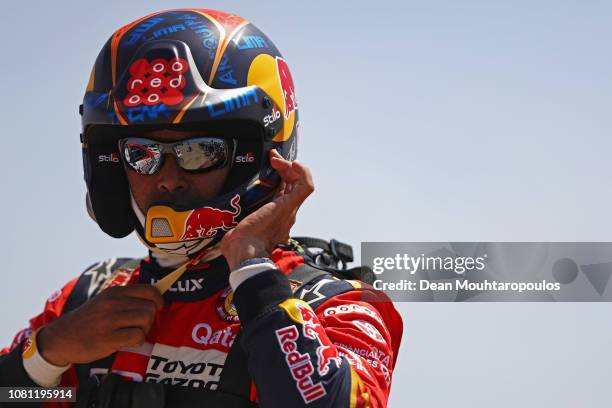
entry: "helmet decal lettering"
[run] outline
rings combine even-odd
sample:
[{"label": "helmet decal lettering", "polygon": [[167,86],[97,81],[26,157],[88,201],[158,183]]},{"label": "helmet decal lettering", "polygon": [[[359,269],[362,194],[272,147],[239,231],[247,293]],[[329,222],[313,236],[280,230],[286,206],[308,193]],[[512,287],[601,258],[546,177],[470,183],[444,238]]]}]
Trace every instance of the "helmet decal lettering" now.
[{"label": "helmet decal lettering", "polygon": [[153,17],[144,21],[133,30],[131,31],[127,40],[122,43],[122,46],[131,46],[142,40],[146,41],[144,36],[147,31],[157,25],[165,19],[164,17],[158,17]]},{"label": "helmet decal lettering", "polygon": [[223,106],[215,108],[215,105],[209,101],[204,102],[208,109],[209,115],[213,118],[221,116],[227,113],[235,111],[249,106],[253,103],[260,102],[256,91],[252,88],[247,88],[244,92],[231,94],[225,96],[221,98],[223,102]]},{"label": "helmet decal lettering", "polygon": [[134,107],[143,104],[151,106],[163,103],[170,106],[177,105],[182,101],[184,97],[181,91],[185,86],[186,82],[184,74],[189,68],[187,61],[179,57],[168,60],[161,58],[156,59],[150,62],[145,58],[141,58],[133,62],[129,69],[131,76],[126,85],[128,93],[123,102],[126,107]]},{"label": "helmet decal lettering", "polygon": [[233,40],[238,50],[252,49],[261,48],[267,48],[269,47],[264,38],[260,36],[250,35],[243,35],[237,37]]},{"label": "helmet decal lettering", "polygon": [[202,46],[209,51],[210,59],[214,58],[218,44],[218,40],[214,30],[209,27],[209,21],[199,15],[195,15],[191,13],[185,13],[178,17],[178,21],[183,21],[183,24],[199,37],[199,41]]}]

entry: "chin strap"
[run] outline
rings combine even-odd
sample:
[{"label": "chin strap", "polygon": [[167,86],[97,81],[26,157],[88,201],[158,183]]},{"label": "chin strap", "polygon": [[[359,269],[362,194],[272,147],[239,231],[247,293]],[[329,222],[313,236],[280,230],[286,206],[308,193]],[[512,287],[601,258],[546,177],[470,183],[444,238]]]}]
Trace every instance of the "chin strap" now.
[{"label": "chin strap", "polygon": [[168,274],[160,280],[153,285],[158,289],[161,294],[164,294],[182,275],[190,266],[199,264],[205,256],[209,254],[210,251],[203,250],[200,254],[186,262],[181,266],[176,269],[172,272]]},{"label": "chin strap", "polygon": [[158,289],[161,294],[164,294],[182,275],[186,270],[190,263],[189,261],[183,265],[154,284],[154,286]]}]

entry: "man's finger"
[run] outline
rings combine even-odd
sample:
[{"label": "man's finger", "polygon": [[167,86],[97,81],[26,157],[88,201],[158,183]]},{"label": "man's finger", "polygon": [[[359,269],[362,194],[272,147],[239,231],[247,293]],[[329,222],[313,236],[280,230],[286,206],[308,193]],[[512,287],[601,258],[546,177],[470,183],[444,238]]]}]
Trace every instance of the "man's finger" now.
[{"label": "man's finger", "polygon": [[283,180],[289,181],[293,181],[298,175],[292,168],[292,162],[290,162],[281,158],[273,157],[271,159],[271,164],[272,168],[277,171]]},{"label": "man's finger", "polygon": [[314,190],[314,183],[309,169],[305,166],[298,162],[293,162],[292,167],[296,173],[300,174],[299,175],[296,181],[290,184],[290,191],[295,194],[299,195],[303,200],[310,195]]},{"label": "man's finger", "polygon": [[296,173],[301,176],[299,177],[304,179],[305,184],[308,186],[312,186],[312,187],[314,191],[314,185],[312,177],[312,175],[309,168],[298,161],[294,161],[293,163],[292,161],[292,170],[296,172]]},{"label": "man's finger", "polygon": [[297,181],[301,178],[305,178],[307,181],[307,185],[312,183],[312,177],[309,169],[298,161],[297,160],[292,162],[285,160],[274,148],[270,152],[270,158],[272,167],[280,174],[283,180],[289,183]]},{"label": "man's finger", "polygon": [[279,197],[285,194],[287,185],[285,182],[281,180],[281,182],[277,191],[274,198]]},{"label": "man's finger", "polygon": [[155,315],[157,311],[157,305],[153,301],[146,299],[134,297],[126,297],[121,299],[120,307],[117,311],[119,312],[123,310],[134,310],[138,309],[148,311],[151,315]]},{"label": "man's finger", "polygon": [[314,190],[314,185],[310,169],[297,161],[292,162],[285,160],[275,149],[271,149],[270,154],[271,165],[279,174],[283,183],[282,194],[280,189],[277,196],[284,196],[284,200],[297,209]]},{"label": "man's finger", "polygon": [[154,302],[158,310],[164,307],[164,300],[161,294],[154,286],[146,284],[135,284],[130,286],[122,287],[116,287],[108,289],[113,291],[113,296],[127,297],[131,297],[145,299]]},{"label": "man's finger", "polygon": [[145,333],[148,332],[154,321],[155,316],[151,314],[149,310],[143,309],[133,309],[129,310],[124,310],[117,313],[114,318],[114,327],[118,329],[129,327],[136,327],[142,329]]},{"label": "man's finger", "polygon": [[286,161],[281,164],[280,160],[279,158],[278,165],[273,167],[279,174],[282,180],[288,183],[297,183],[302,182],[307,185],[312,184],[312,177],[310,171],[307,167],[296,161],[292,162],[288,162]]},{"label": "man's finger", "polygon": [[278,172],[282,179],[288,182],[292,182],[297,180],[300,176],[300,172],[295,170],[292,165],[294,162],[289,161],[285,159],[274,149],[270,151],[270,158],[271,166]]},{"label": "man's finger", "polygon": [[141,328],[137,327],[127,327],[116,330],[113,337],[116,348],[125,347],[137,347],[141,345],[145,342],[146,338],[146,334]]}]

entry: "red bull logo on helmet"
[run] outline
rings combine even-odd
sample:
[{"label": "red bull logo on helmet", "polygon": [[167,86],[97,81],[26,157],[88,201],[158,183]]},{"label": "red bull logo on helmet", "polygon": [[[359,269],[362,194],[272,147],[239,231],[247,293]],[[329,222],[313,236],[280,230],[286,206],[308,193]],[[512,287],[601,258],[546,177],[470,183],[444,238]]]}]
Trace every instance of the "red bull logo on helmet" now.
[{"label": "red bull logo on helmet", "polygon": [[285,119],[288,119],[291,113],[293,113],[297,107],[297,102],[294,89],[294,83],[288,66],[285,60],[280,57],[276,57],[277,70],[278,74],[279,82],[281,86],[283,99],[284,99],[284,109]]},{"label": "red bull logo on helmet", "polygon": [[282,142],[287,140],[296,134],[298,107],[293,79],[286,61],[281,57],[262,53],[253,59],[249,68],[247,79],[247,85],[259,86],[274,102],[276,109],[263,118],[265,126],[270,126],[273,122],[277,125],[276,121],[282,121],[282,129],[272,138],[276,142]]},{"label": "red bull logo on helmet", "polygon": [[219,230],[227,231],[235,227],[238,222],[236,221],[241,212],[241,208],[239,204],[240,196],[237,195],[230,201],[233,211],[209,207],[200,208],[191,212],[185,223],[184,233],[181,240],[186,240],[202,238],[211,238],[216,236]]}]

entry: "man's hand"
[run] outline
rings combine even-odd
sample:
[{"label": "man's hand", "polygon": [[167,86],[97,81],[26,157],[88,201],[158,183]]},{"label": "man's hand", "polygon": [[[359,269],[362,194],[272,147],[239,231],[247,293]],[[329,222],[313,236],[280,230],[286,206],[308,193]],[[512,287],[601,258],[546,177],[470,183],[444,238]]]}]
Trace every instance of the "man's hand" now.
[{"label": "man's hand", "polygon": [[286,160],[275,150],[270,150],[270,156],[271,166],[278,172],[281,178],[280,188],[273,200],[245,218],[233,229],[227,232],[220,243],[221,250],[227,261],[232,272],[244,260],[256,257],[268,257],[275,246],[288,240],[290,230],[296,219],[296,214],[300,206],[304,201],[314,190],[314,185],[311,173],[307,167],[296,161],[290,162]]},{"label": "man's hand", "polygon": [[88,363],[107,356],[123,347],[132,347],[142,345],[155,319],[156,312],[164,306],[164,299],[154,286],[142,284],[137,284],[124,287],[112,287],[103,291],[77,309],[59,318],[43,328],[37,335],[37,345],[42,357],[50,363],[59,366],[78,363]]}]

